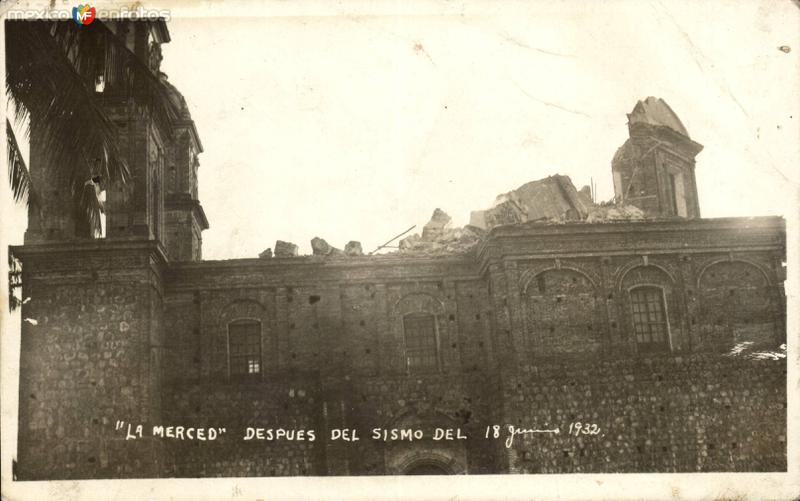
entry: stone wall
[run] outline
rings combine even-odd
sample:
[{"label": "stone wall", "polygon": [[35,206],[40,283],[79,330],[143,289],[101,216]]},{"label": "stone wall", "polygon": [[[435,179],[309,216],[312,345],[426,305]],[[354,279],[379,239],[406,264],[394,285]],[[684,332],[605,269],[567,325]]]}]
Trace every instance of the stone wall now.
[{"label": "stone wall", "polygon": [[[526,364],[521,372],[503,382],[506,395],[505,417],[507,423],[524,428],[562,427],[560,435],[524,435],[516,439],[510,452],[512,472],[527,473],[709,472],[714,471],[786,471],[786,360],[752,360],[715,354],[692,354],[685,356],[610,359],[594,363],[556,363]],[[572,436],[565,432],[573,422],[598,425],[601,434]]]},{"label": "stone wall", "polygon": [[[177,441],[168,444],[169,451],[165,476],[249,476],[402,474],[407,467],[415,462],[430,460],[447,463],[451,473],[489,473],[498,471],[499,451],[494,443],[474,439],[483,435],[485,427],[499,419],[497,398],[481,374],[471,376],[439,375],[422,378],[395,376],[352,378],[346,380],[291,376],[274,377],[267,381],[207,384],[177,383],[170,386],[164,402],[170,402],[163,418],[167,424],[201,427],[218,426],[222,423],[227,427],[226,435],[212,442]],[[315,440],[241,440],[248,426],[269,429],[314,430]],[[412,443],[371,440],[373,428],[420,428],[426,430],[426,439]],[[436,427],[461,430],[472,439],[463,441],[432,441],[430,435]],[[359,441],[329,440],[333,429],[356,430]]]},{"label": "stone wall", "polygon": [[[298,439],[297,430],[320,430],[321,400],[317,381],[285,377],[264,381],[231,384],[221,383],[193,384],[177,383],[170,386],[165,398],[164,426],[225,427],[226,431],[213,441],[177,440],[167,443],[168,453],[165,461],[166,465],[160,476],[171,477],[266,476],[325,475],[324,442],[318,434],[313,441]],[[292,439],[258,440],[243,440],[247,427],[292,430]]]},{"label": "stone wall", "polygon": [[[26,246],[14,252],[23,259],[25,296],[33,297],[22,312],[39,323],[23,325],[19,457],[21,478],[85,478],[395,474],[433,469],[451,474],[513,472],[775,471],[785,469],[786,399],[785,360],[752,360],[734,350],[775,349],[785,341],[784,246],[781,219],[756,219],[498,227],[472,254],[436,257],[309,257],[168,263],[158,243],[132,240]],[[635,336],[630,295],[642,285],[660,293],[669,340],[658,353],[645,353]],[[229,327],[244,320],[260,326],[260,372],[240,379],[229,377]],[[226,427],[219,440],[202,442],[170,439],[128,441],[113,427],[116,420],[162,426]],[[406,349],[405,318],[422,314],[431,320],[437,346],[434,366],[410,371]],[[369,439],[372,428],[460,428],[469,440],[390,442]],[[559,427],[560,434],[519,437],[512,448],[484,436],[492,425],[531,428]],[[315,430],[315,440],[241,440],[247,427]],[[565,432],[576,422],[596,424],[600,434],[571,438]],[[357,429],[359,442],[330,441],[332,429]]]},{"label": "stone wall", "polygon": [[111,247],[101,242],[95,244],[29,247],[17,253],[24,260],[23,295],[32,299],[23,306],[22,317],[32,320],[23,322],[20,371],[19,479],[138,477],[159,475],[161,455],[155,442],[126,443],[122,434],[115,430],[115,421],[152,422],[160,420],[162,290],[160,286],[158,252],[146,244],[132,248]]}]

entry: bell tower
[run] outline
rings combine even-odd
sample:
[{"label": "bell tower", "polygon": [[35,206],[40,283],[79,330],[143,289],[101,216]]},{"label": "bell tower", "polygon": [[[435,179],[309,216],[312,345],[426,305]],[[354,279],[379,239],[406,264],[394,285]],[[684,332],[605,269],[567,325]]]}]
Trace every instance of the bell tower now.
[{"label": "bell tower", "polygon": [[[127,164],[129,176],[125,181],[104,179],[87,164],[84,185],[75,190],[65,178],[63,166],[51,165],[45,161],[46,135],[36,116],[31,116],[30,135],[30,172],[33,184],[39,194],[40,204],[30,206],[25,244],[37,244],[89,240],[144,239],[158,242],[172,261],[201,260],[201,232],[208,228],[208,222],[198,199],[197,176],[202,145],[184,98],[160,70],[162,44],[171,41],[165,22],[106,21],[103,26],[109,30],[141,64],[149,68],[157,85],[163,85],[162,97],[174,112],[173,118],[160,120],[143,113],[126,85],[117,85],[118,75],[108,74],[95,90],[95,98],[106,117],[118,130],[115,147]],[[85,214],[78,210],[78,198],[83,195],[82,190],[96,190],[104,195],[103,233],[95,234],[90,228]],[[99,163],[99,159],[82,159],[82,161]]]},{"label": "bell tower", "polygon": [[37,117],[31,116],[30,171],[34,188],[42,198],[41,206],[31,209],[24,245],[13,248],[14,255],[22,261],[22,316],[20,363],[18,454],[18,478],[28,480],[159,476],[165,458],[162,444],[147,436],[131,442],[114,425],[119,422],[149,424],[161,422],[161,382],[164,353],[164,274],[172,260],[200,260],[200,232],[209,226],[197,198],[197,154],[203,150],[184,100],[160,70],[161,44],[171,40],[164,20],[148,21],[103,21],[102,28],[112,31],[114,39],[122,42],[130,63],[150,70],[147,76],[176,112],[160,118],[144,111],[133,95],[109,69],[93,93],[108,121],[119,129],[116,149],[125,157],[130,176],[124,181],[100,179],[87,167],[85,189],[105,193],[105,234],[95,235],[76,206],[75,194],[57,167],[46,162],[46,136]]},{"label": "bell tower", "polygon": [[169,259],[173,261],[198,261],[202,259],[202,239],[201,232],[209,227],[207,219],[198,197],[198,172],[199,164],[198,155],[203,151],[202,144],[184,98],[176,88],[164,79],[175,107],[180,110],[178,118],[174,121],[172,138],[168,150],[164,181],[164,230],[163,240]]},{"label": "bell tower", "polygon": [[704,146],[692,140],[678,117],[665,101],[659,98],[649,97],[638,102],[628,117],[629,138],[617,151],[612,161],[612,168],[615,196],[617,200],[637,207],[650,216],[666,217],[699,218],[700,214],[695,175],[695,158]]}]

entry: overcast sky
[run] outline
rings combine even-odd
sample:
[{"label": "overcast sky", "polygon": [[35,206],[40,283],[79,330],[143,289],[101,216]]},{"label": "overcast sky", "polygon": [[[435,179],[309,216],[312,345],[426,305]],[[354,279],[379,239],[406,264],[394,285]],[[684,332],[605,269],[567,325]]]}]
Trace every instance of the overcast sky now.
[{"label": "overcast sky", "polygon": [[318,16],[295,15],[303,9],[251,8],[252,17],[192,17],[197,11],[175,9],[169,25],[173,41],[164,46],[163,70],[186,97],[206,150],[200,157],[200,197],[212,227],[202,235],[205,259],[253,257],[279,239],[297,242],[302,253],[310,253],[310,239],[317,235],[342,248],[349,239],[361,241],[366,252],[415,223],[419,231],[437,206],[452,215],[455,225],[467,224],[470,210],[488,208],[497,194],[551,174],[568,174],[578,188],[594,179],[601,200],[613,196],[609,161],[627,136],[626,117],[638,99],[651,95],[664,98],[680,117],[693,139],[706,146],[697,159],[698,190],[703,217],[785,214],[796,206],[798,171],[798,24],[797,8],[789,2],[582,2],[504,3],[502,9],[487,3],[455,4],[416,3],[402,15],[379,15],[375,7],[325,10]]},{"label": "overcast sky", "polygon": [[493,12],[484,7],[437,16],[423,9],[406,16],[349,16],[175,19],[169,23],[173,41],[164,48],[163,70],[185,95],[205,146],[200,168],[200,194],[212,228],[204,233],[205,258],[253,257],[279,239],[292,241],[310,253],[309,239],[319,235],[340,248],[349,240],[360,240],[368,251],[415,223],[420,229],[437,206],[449,213],[457,225],[467,224],[470,210],[487,208],[497,194],[554,173],[569,175],[578,188],[594,179],[601,199],[613,196],[609,161],[627,136],[626,115],[639,99],[653,94],[666,100],[683,121],[693,139],[705,145],[696,167],[702,216],[785,214],[790,183],[797,183],[798,85],[797,9],[788,2],[771,6],[754,2],[711,3],[643,2],[570,2],[548,5],[533,3],[507,5]]}]

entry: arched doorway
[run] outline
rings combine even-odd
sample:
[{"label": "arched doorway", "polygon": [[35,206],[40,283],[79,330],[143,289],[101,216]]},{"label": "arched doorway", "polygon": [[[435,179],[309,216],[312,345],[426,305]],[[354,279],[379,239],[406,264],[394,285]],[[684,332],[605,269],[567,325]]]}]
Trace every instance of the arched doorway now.
[{"label": "arched doorway", "polygon": [[418,462],[411,465],[404,471],[404,475],[448,475],[452,473],[444,466],[434,462],[429,462]]},{"label": "arched doorway", "polygon": [[414,407],[406,410],[385,424],[384,429],[415,430],[426,430],[427,436],[422,439],[411,441],[389,441],[383,444],[383,449],[386,473],[392,475],[454,475],[467,473],[467,458],[464,440],[432,440],[432,433],[435,428],[455,429],[459,425],[451,417],[429,409],[421,411]]}]

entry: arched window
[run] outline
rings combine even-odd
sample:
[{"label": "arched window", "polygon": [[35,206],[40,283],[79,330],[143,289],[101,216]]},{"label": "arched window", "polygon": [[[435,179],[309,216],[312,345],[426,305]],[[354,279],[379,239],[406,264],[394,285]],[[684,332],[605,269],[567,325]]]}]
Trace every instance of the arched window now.
[{"label": "arched window", "polygon": [[663,291],[659,287],[646,286],[630,289],[630,297],[634,331],[636,336],[637,345],[640,352],[670,351],[669,328],[666,315]]},{"label": "arched window", "polygon": [[405,356],[407,369],[409,373],[429,372],[439,370],[439,350],[435,316],[428,313],[413,313],[404,316],[403,321],[405,344]]},{"label": "arched window", "polygon": [[228,324],[228,338],[229,372],[231,378],[254,377],[259,377],[262,371],[261,336],[261,325],[259,321],[253,320],[237,320]]}]

